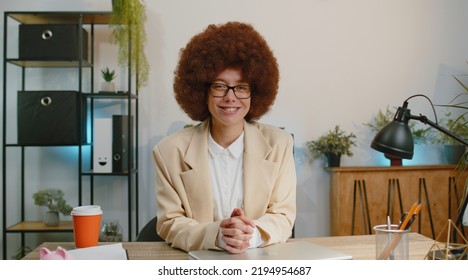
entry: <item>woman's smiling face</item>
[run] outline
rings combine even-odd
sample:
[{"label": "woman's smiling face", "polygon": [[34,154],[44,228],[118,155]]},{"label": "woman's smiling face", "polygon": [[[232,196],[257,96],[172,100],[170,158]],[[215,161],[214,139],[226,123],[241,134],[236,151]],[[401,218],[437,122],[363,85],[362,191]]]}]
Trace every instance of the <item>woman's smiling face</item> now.
[{"label": "woman's smiling face", "polygon": [[[241,99],[237,98],[233,89],[228,89],[228,91],[224,97],[215,97],[211,94],[208,94],[208,107],[212,117],[212,121],[213,125],[227,126],[232,126],[234,127],[239,125],[243,126],[244,118],[250,110],[251,98]],[[248,83],[242,80],[242,75],[241,70],[229,68],[221,72],[212,83],[220,83],[231,87],[235,86],[244,85],[248,86]]]}]

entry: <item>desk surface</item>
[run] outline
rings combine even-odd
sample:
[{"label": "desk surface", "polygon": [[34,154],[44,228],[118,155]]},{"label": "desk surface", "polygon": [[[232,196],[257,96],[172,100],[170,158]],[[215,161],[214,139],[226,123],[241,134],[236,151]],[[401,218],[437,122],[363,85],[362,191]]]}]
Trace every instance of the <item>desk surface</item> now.
[{"label": "desk surface", "polygon": [[[352,255],[354,260],[371,260],[375,259],[375,235],[356,235],[354,236],[341,236],[291,239],[289,242],[293,242],[297,240],[304,240]],[[188,254],[181,250],[172,248],[164,242],[123,242],[122,244],[128,253],[129,259],[134,260],[188,260]],[[409,258],[415,260],[423,260],[435,241],[417,233],[410,233],[409,238]],[[35,260],[39,259],[38,249],[41,247],[46,247],[54,251],[58,245],[68,250],[74,249],[74,242],[45,242],[22,259],[27,260]]]}]

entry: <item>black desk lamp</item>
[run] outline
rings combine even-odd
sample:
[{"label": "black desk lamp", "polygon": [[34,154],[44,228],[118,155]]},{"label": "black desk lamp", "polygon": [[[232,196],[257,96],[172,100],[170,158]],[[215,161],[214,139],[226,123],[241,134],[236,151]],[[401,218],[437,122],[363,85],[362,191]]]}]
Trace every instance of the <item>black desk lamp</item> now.
[{"label": "black desk lamp", "polygon": [[[414,95],[405,100],[402,107],[399,107],[394,117],[393,121],[384,126],[376,135],[371,144],[371,148],[372,148],[385,154],[405,159],[412,159],[414,152],[414,145],[411,131],[408,125],[410,119],[418,120],[440,131],[448,136],[457,140],[468,147],[468,143],[464,140],[445,129],[437,124],[437,116],[436,118],[436,122],[429,121],[426,116],[422,115],[416,116],[410,114],[410,110],[408,108],[408,100],[414,97],[419,96],[427,98],[431,104],[435,114],[434,106],[428,97],[424,95],[418,94],[419,95]],[[462,223],[463,215],[467,206],[468,197],[462,198],[463,204],[457,215],[456,225],[458,226]]]},{"label": "black desk lamp", "polygon": [[431,121],[424,115],[415,116],[410,114],[410,109],[407,108],[409,99],[417,96],[421,96],[426,98],[430,101],[425,95],[418,95],[414,95],[405,100],[402,107],[399,107],[392,122],[383,127],[376,135],[371,144],[371,148],[389,155],[405,159],[412,159],[414,152],[414,145],[411,131],[408,125],[410,119],[418,120],[431,126],[436,129],[460,142],[468,147],[468,143],[464,140],[450,132],[436,123]]}]

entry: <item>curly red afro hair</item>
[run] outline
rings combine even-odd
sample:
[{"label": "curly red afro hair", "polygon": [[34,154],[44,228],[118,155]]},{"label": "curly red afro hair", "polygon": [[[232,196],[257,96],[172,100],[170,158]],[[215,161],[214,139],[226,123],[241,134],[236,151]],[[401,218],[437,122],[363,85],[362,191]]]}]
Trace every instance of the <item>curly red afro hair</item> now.
[{"label": "curly red afro hair", "polygon": [[249,83],[252,88],[251,105],[249,112],[244,119],[249,122],[255,121],[269,111],[277,95],[279,78],[279,70],[277,61],[264,38],[249,24],[237,22],[230,22],[220,25],[210,25],[202,32],[194,36],[180,52],[180,57],[175,73],[173,88],[177,102],[190,118],[197,121],[203,121],[209,117],[210,113],[207,104],[208,84],[214,80],[220,72],[229,68],[240,69],[243,80]]}]

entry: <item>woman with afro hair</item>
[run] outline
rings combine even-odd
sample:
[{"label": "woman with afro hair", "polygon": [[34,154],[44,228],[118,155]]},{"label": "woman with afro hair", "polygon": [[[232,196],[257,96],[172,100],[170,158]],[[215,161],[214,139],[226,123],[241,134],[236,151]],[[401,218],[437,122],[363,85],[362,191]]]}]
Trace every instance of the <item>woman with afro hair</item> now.
[{"label": "woman with afro hair", "polygon": [[173,247],[188,251],[206,249],[225,250],[231,253],[240,253],[248,249],[287,241],[291,234],[296,214],[296,176],[293,155],[293,140],[291,135],[279,128],[257,122],[272,106],[278,91],[279,73],[277,61],[265,40],[249,23],[230,22],[220,25],[210,25],[202,32],[194,36],[180,52],[180,58],[174,74],[174,89],[176,101],[190,118],[201,123],[168,136],[153,148],[153,159],[156,171],[157,233]]}]

